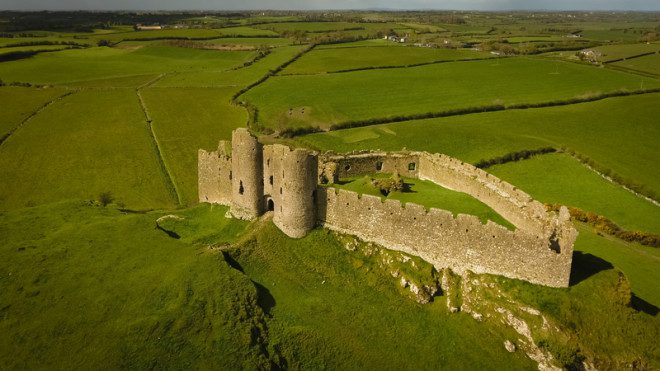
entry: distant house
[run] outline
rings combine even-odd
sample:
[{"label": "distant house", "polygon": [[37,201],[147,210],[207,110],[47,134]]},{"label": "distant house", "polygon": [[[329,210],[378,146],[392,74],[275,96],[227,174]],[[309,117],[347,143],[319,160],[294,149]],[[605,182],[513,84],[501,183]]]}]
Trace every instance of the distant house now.
[{"label": "distant house", "polygon": [[408,35],[404,36],[405,37],[400,37],[397,35],[390,35],[383,38],[391,41],[400,43],[404,43],[408,42]]},{"label": "distant house", "polygon": [[137,24],[134,28],[137,30],[141,31],[156,30],[162,30],[163,28],[162,26],[158,25],[146,26],[141,24]]},{"label": "distant house", "polygon": [[579,34],[569,34],[565,36],[568,38],[580,38],[583,36]]},{"label": "distant house", "polygon": [[602,57],[602,53],[600,51],[591,49],[584,49],[586,50],[582,50],[577,53],[579,58],[590,62],[596,62]]}]

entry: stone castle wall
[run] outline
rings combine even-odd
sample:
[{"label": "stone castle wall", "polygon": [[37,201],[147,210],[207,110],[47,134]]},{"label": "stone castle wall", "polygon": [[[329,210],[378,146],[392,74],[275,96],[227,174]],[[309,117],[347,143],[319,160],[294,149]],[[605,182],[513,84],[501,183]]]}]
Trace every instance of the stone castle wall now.
[{"label": "stone castle wall", "polygon": [[[438,269],[448,267],[460,272],[468,270],[478,273],[491,273],[556,287],[566,287],[569,281],[574,240],[577,236],[566,209],[562,208],[559,214],[546,212],[544,206],[513,186],[473,166],[447,156],[422,152],[361,152],[341,155],[333,154],[318,155],[314,152],[276,144],[263,146],[245,129],[238,129],[233,134],[231,158],[226,152],[226,142],[215,152],[199,151],[199,198],[201,202],[212,202],[229,205],[232,215],[249,220],[272,208],[273,221],[285,234],[296,238],[303,237],[317,224],[398,250],[419,256],[435,265]],[[379,172],[388,173],[398,172],[401,176],[429,180],[444,187],[469,194],[488,205],[517,227],[514,232],[492,222],[483,225],[475,216],[459,215],[454,218],[450,212],[437,209],[426,210],[423,206],[390,200],[383,202],[377,197],[324,187],[318,184],[335,182],[341,178],[360,176]]]},{"label": "stone castle wall", "polygon": [[423,206],[412,204],[403,204],[395,200],[383,201],[378,197],[332,188],[320,187],[317,205],[319,222],[324,227],[344,233],[355,235],[364,240],[377,243],[385,247],[421,257],[439,269],[449,267],[458,272],[469,270],[476,273],[488,273],[526,280],[530,282],[556,287],[567,287],[569,282],[573,248],[574,230],[567,219],[556,226],[555,236],[562,236],[560,252],[553,250],[548,238],[543,238],[540,234],[521,230],[511,231],[490,221],[484,225],[475,216],[459,214],[455,219],[450,212],[433,208],[427,211]]},{"label": "stone castle wall", "polygon": [[419,153],[420,162],[419,171],[419,179],[429,180],[443,187],[466,193],[485,203],[518,228],[531,231],[539,231],[549,223],[548,215],[544,206],[539,202],[534,200],[526,193],[490,174],[469,164],[448,156],[440,154]]},{"label": "stone castle wall", "polygon": [[319,163],[319,175],[323,175],[328,182],[335,182],[340,178],[346,178],[378,173],[398,173],[403,176],[413,178],[418,178],[419,162],[419,153],[410,153],[364,152],[357,152],[359,153],[345,154],[341,155],[329,154],[321,156]]},{"label": "stone castle wall", "polygon": [[198,194],[199,202],[206,202],[226,205],[230,205],[231,201],[231,159],[227,150],[229,143],[225,141],[221,141],[217,151],[208,152],[200,148],[198,154]]}]

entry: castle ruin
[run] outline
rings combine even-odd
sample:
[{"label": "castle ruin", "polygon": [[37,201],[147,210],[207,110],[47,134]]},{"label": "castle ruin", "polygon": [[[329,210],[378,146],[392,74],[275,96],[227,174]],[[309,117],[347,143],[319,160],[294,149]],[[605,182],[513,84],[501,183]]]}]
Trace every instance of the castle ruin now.
[{"label": "castle ruin", "polygon": [[[263,145],[245,128],[233,131],[231,144],[222,140],[216,152],[198,151],[199,201],[228,205],[232,216],[250,220],[272,211],[274,224],[290,237],[301,238],[318,225],[423,258],[439,269],[448,267],[460,273],[466,271],[494,274],[554,287],[568,287],[574,242],[577,236],[567,209],[563,206],[558,213],[546,211],[543,205],[515,187],[476,167],[445,155],[422,152],[361,152],[348,154],[318,153],[304,149],[292,149],[281,144]],[[483,225],[476,216],[460,214],[455,217],[448,211],[395,201],[335,188],[330,185],[342,178],[394,171],[406,177],[428,180],[446,188],[469,194],[492,208],[517,228],[513,231],[490,221]]]}]

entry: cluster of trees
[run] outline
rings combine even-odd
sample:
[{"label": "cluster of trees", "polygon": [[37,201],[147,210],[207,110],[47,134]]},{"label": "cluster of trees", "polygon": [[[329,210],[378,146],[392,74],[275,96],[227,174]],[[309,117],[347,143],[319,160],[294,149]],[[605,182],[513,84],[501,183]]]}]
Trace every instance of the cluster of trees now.
[{"label": "cluster of trees", "polygon": [[[652,233],[637,231],[629,231],[622,228],[612,221],[605,217],[592,212],[585,211],[575,207],[568,207],[570,215],[573,219],[590,225],[600,232],[611,235],[629,242],[636,242],[647,246],[660,247],[660,236]],[[562,205],[558,204],[546,204],[546,208],[552,211],[558,211]]]}]

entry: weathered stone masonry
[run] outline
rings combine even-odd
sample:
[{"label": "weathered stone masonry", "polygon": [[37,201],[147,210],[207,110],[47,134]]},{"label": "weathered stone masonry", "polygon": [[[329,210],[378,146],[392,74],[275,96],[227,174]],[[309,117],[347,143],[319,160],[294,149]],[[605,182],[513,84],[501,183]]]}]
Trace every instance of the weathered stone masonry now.
[{"label": "weathered stone masonry", "polygon": [[[478,273],[491,273],[556,287],[566,287],[569,283],[573,246],[577,233],[570,221],[566,207],[558,213],[546,212],[544,206],[513,186],[473,166],[444,155],[421,152],[363,152],[347,154],[319,154],[303,149],[294,149],[281,145],[262,145],[244,129],[237,129],[232,138],[230,156],[226,149],[229,143],[221,142],[218,152],[199,151],[199,201],[229,205],[232,216],[250,219],[272,209],[274,223],[287,235],[297,238],[302,237],[317,225],[357,236],[393,249],[419,256],[435,265],[439,269],[448,267],[458,272],[469,270]],[[444,187],[467,193],[488,205],[517,227],[514,232],[490,221],[484,225],[475,216],[458,214],[455,218],[450,212],[392,200],[340,190],[324,185],[345,177],[371,174],[376,172],[393,173],[432,181]]]}]

